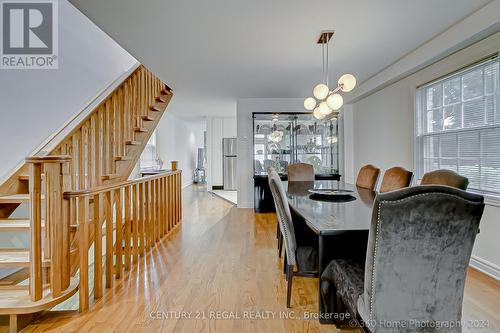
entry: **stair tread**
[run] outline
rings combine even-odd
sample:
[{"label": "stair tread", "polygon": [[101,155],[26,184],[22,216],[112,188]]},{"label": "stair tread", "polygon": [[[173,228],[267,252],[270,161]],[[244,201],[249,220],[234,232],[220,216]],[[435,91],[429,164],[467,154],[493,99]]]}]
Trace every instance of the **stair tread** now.
[{"label": "stair tread", "polygon": [[64,301],[76,293],[78,286],[78,278],[72,277],[68,288],[57,297],[51,297],[50,288],[47,287],[43,289],[43,298],[35,302],[31,301],[28,290],[24,289],[3,289],[0,295],[0,315],[11,314],[33,313],[49,309],[58,304]]},{"label": "stair tread", "polygon": [[107,180],[119,178],[122,176],[118,174],[109,174],[107,175],[103,175],[102,178],[103,180]]},{"label": "stair tread", "polygon": [[13,194],[15,195],[1,196],[0,197],[0,203],[19,203],[28,202],[30,199],[30,195],[28,194]]},{"label": "stair tread", "polygon": [[115,156],[115,161],[127,161],[132,160],[132,157],[130,156]]},{"label": "stair tread", "polygon": [[3,250],[0,253],[0,268],[6,268],[25,267],[29,267],[29,251]]},{"label": "stair tread", "polygon": [[142,143],[139,141],[131,140],[127,140],[129,141],[126,141],[126,145],[139,145]]},{"label": "stair tread", "polygon": [[148,115],[144,116],[141,116],[141,119],[144,121],[154,121],[154,118],[153,118]]},{"label": "stair tread", "polygon": [[142,127],[134,127],[134,131],[139,132],[147,132],[148,130],[146,128]]},{"label": "stair tread", "polygon": [[[25,267],[29,267],[29,250],[23,249],[2,249],[0,252],[0,268],[10,268]],[[49,261],[44,261],[42,266],[49,266]]]},{"label": "stair tread", "polygon": [[5,276],[0,279],[0,286],[9,286],[16,285],[22,281],[26,280],[29,276],[29,268],[25,267],[23,267],[12,272]]},{"label": "stair tread", "polygon": [[[29,229],[30,227],[30,220],[28,219],[0,219],[0,231],[7,231],[5,230],[11,231]],[[42,227],[44,227],[44,223],[42,220]]]}]

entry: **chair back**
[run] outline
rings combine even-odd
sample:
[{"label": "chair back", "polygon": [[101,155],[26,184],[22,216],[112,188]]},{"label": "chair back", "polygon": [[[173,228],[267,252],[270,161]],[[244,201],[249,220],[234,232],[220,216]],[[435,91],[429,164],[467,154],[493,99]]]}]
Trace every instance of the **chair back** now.
[{"label": "chair back", "polygon": [[288,181],[314,181],[315,179],[314,169],[312,165],[311,164],[301,163],[293,163],[295,164],[290,164],[288,167]]},{"label": "chair back", "polygon": [[413,173],[401,167],[394,167],[385,171],[379,192],[383,193],[396,190],[407,187],[411,184]]},{"label": "chair back", "polygon": [[[461,320],[461,315],[464,287],[470,257],[484,207],[482,196],[446,186],[417,186],[377,195],[374,204],[368,243],[364,281],[364,294],[359,297],[357,307],[361,317],[374,323],[386,321],[407,321],[414,320],[420,323],[452,322]],[[378,331],[384,327],[380,327],[371,331]]]},{"label": "chair back", "polygon": [[451,170],[442,169],[425,173],[421,181],[421,185],[445,185],[465,190],[467,189],[469,183],[468,178],[462,176]]},{"label": "chair back", "polygon": [[296,257],[295,255],[297,247],[292,217],[288,203],[288,201],[283,184],[278,174],[275,170],[270,170],[269,181],[270,179],[270,188],[274,201],[280,230],[283,236],[285,247],[288,265],[296,265]]},{"label": "chair back", "polygon": [[380,171],[380,169],[379,169],[374,166],[369,164],[362,167],[359,172],[357,178],[356,182],[356,186],[367,189],[374,190],[376,186]]}]

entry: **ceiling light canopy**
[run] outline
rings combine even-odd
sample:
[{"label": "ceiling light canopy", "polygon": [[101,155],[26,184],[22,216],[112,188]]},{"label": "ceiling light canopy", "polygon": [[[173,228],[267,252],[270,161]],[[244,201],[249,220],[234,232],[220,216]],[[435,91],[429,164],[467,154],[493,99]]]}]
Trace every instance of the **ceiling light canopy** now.
[{"label": "ceiling light canopy", "polygon": [[313,97],[309,97],[304,100],[304,108],[309,111],[313,111],[314,117],[319,120],[324,118],[328,115],[340,109],[343,104],[343,97],[338,92],[350,92],[356,87],[356,79],[354,75],[350,74],[345,74],[340,77],[337,83],[337,87],[332,90],[331,91],[328,85],[328,67],[329,63],[328,44],[334,33],[333,31],[324,31],[320,36],[317,43],[322,45],[323,67],[323,82],[316,85],[313,89]]}]

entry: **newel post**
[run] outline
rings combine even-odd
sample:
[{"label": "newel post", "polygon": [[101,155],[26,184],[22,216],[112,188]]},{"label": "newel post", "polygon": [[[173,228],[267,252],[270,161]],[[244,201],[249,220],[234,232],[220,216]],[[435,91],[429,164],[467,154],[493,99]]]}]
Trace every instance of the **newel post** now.
[{"label": "newel post", "polygon": [[[39,156],[31,157],[26,160],[30,167],[30,223],[31,227],[30,250],[30,296],[33,301],[41,299],[43,290],[43,278],[42,272],[44,259],[50,262],[50,273],[49,277],[52,297],[58,297],[69,285],[69,220],[63,195],[69,184],[67,179],[69,175],[68,167],[71,156]],[[42,204],[45,209],[43,218],[44,222],[43,236],[44,240],[44,252],[42,256]],[[44,186],[42,190],[42,172],[44,176]],[[42,201],[42,192],[45,197]]]}]

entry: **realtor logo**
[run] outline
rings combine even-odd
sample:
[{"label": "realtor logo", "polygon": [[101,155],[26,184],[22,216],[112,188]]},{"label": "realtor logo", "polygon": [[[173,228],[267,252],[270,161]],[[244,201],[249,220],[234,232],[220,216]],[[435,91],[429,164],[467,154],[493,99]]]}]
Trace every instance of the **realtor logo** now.
[{"label": "realtor logo", "polygon": [[0,1],[0,20],[1,36],[0,68],[5,69],[58,69],[58,50],[57,1],[53,0],[32,0],[30,1]]}]

